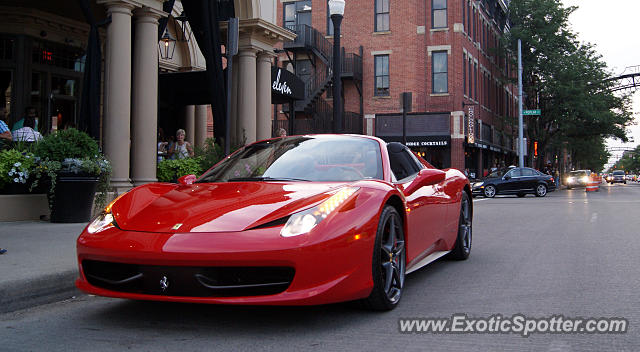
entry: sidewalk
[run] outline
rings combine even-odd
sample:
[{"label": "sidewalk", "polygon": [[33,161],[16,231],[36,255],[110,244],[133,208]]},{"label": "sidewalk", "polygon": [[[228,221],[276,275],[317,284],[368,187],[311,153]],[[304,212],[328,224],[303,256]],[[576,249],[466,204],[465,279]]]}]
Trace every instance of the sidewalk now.
[{"label": "sidewalk", "polygon": [[0,255],[0,313],[14,311],[32,306],[69,298],[80,293],[74,286],[74,282],[77,276],[76,239],[87,224],[83,223],[67,224],[54,224],[42,221],[24,221],[22,222],[0,222],[0,247],[7,249],[7,253]]}]

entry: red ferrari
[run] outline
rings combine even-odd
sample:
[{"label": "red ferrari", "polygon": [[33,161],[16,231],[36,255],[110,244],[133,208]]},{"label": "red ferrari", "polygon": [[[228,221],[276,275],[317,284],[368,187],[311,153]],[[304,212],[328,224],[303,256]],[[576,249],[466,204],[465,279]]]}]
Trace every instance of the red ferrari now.
[{"label": "red ferrari", "polygon": [[77,287],[90,294],[132,299],[227,304],[315,305],[342,301],[361,300],[372,310],[393,309],[401,299],[406,275],[445,255],[460,260],[469,257],[472,235],[472,207],[470,186],[465,176],[456,169],[438,170],[399,143],[387,143],[375,137],[352,135],[307,135],[270,139],[245,146],[213,167],[198,178],[192,175],[182,177],[178,183],[153,183],[137,187],[117,198],[89,224],[77,240],[79,272]]}]

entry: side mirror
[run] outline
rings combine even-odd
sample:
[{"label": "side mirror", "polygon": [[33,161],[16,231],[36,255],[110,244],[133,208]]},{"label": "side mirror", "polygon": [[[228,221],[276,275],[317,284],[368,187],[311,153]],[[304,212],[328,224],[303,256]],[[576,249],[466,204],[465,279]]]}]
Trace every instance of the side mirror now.
[{"label": "side mirror", "polygon": [[198,176],[191,174],[187,174],[189,175],[180,176],[182,177],[178,178],[178,183],[182,185],[190,185],[194,183],[196,181],[197,177]]},{"label": "side mirror", "polygon": [[504,175],[504,180],[508,180],[511,179],[511,176],[507,176],[509,175],[505,176]]},{"label": "side mirror", "polygon": [[426,168],[421,170],[415,178],[405,189],[405,193],[411,193],[424,186],[434,185],[443,181],[446,179],[446,172],[438,169]]}]

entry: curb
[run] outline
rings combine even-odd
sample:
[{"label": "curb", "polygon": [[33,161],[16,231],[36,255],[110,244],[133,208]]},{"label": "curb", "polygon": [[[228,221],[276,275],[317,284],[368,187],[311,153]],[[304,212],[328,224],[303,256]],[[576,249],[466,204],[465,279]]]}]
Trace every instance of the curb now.
[{"label": "curb", "polygon": [[75,286],[75,280],[79,274],[75,269],[53,274],[45,275],[27,280],[16,280],[2,283],[0,287],[0,313],[6,313],[63,300],[82,294]]}]

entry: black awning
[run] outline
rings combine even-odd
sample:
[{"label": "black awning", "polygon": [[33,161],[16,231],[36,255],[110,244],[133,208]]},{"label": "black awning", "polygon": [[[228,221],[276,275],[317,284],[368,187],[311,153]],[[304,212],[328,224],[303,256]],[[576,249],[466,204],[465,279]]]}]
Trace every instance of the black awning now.
[{"label": "black awning", "polygon": [[[174,105],[199,105],[210,104],[211,100],[207,86],[207,76],[206,71],[191,71],[187,72],[165,73],[159,74],[159,99],[163,102]],[[271,86],[272,98],[272,104],[281,104],[288,103],[292,100],[300,100],[304,99],[304,82],[298,77],[288,71],[276,67],[272,67],[272,82]],[[278,73],[281,74],[278,80]]]},{"label": "black awning", "polygon": [[[451,135],[434,135],[432,136],[406,136],[407,141],[406,145],[409,147],[449,147],[451,144]],[[402,136],[377,136],[387,142],[398,142],[402,143]]]},{"label": "black awning", "polygon": [[271,82],[272,100],[272,104],[282,104],[290,102],[292,100],[303,100],[305,93],[305,86],[303,81],[299,77],[284,69],[275,66],[272,67],[271,76],[272,84]]},{"label": "black awning", "polygon": [[173,105],[203,105],[211,103],[211,97],[209,94],[206,71],[190,71],[188,72],[164,73],[159,74],[159,97],[160,101]]}]

